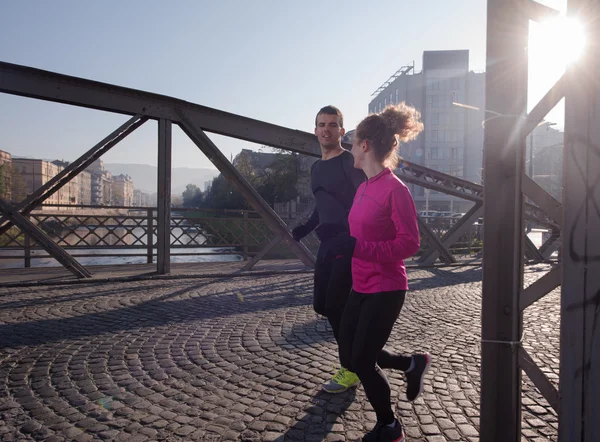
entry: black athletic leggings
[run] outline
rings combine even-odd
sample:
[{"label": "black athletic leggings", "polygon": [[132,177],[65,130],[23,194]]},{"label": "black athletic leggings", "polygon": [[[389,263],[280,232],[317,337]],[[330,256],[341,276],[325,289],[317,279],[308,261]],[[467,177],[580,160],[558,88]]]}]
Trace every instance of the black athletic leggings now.
[{"label": "black athletic leggings", "polygon": [[341,321],[338,344],[341,364],[357,374],[362,383],[366,394],[377,415],[377,420],[386,424],[393,423],[394,415],[391,405],[389,381],[380,368],[391,368],[405,371],[410,367],[411,357],[391,353],[384,348],[402,308],[404,302],[406,291],[402,290],[367,294],[358,293],[352,290],[348,299]]}]

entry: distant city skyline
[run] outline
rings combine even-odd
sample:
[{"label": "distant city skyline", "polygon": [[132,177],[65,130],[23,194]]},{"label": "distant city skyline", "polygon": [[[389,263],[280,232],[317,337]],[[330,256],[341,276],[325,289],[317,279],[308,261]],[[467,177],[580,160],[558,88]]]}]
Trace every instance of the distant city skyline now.
[{"label": "distant city skyline", "polygon": [[[335,104],[345,115],[345,127],[351,130],[367,113],[371,94],[402,65],[415,62],[417,70],[421,70],[421,55],[424,50],[469,49],[471,70],[485,70],[485,36],[486,2],[479,0],[456,2],[433,0],[411,4],[386,0],[371,2],[368,7],[356,1],[334,1],[323,3],[314,0],[298,3],[225,1],[207,6],[201,2],[181,1],[174,5],[156,1],[105,2],[94,3],[59,0],[50,3],[25,0],[0,3],[0,60],[167,95],[275,124],[312,132],[315,111],[327,104]],[[73,161],[126,120],[124,116],[8,95],[0,93],[0,148],[16,156]],[[156,122],[148,122],[102,157],[105,162],[134,163],[156,165],[157,151]],[[179,128],[173,127],[173,167],[214,168]],[[228,158],[246,148],[257,149],[257,145],[225,137],[208,134]],[[531,103],[552,83],[546,69],[544,81],[532,81]],[[567,0],[547,0],[542,3],[563,10]],[[562,115],[558,110],[552,116],[560,121]],[[106,27],[95,26],[99,22],[111,24]]]}]

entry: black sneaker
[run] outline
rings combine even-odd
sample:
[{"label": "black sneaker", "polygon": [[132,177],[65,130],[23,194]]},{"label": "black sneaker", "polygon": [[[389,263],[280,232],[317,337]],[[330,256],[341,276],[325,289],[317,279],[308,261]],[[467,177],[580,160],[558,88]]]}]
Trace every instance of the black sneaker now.
[{"label": "black sneaker", "polygon": [[405,442],[405,435],[402,426],[396,418],[394,422],[395,426],[391,427],[382,423],[378,422],[373,429],[363,437],[362,442]]},{"label": "black sneaker", "polygon": [[423,383],[425,375],[427,372],[431,363],[431,356],[428,354],[418,354],[413,356],[414,368],[409,372],[405,372],[407,383],[407,398],[410,402],[416,400],[423,391]]}]

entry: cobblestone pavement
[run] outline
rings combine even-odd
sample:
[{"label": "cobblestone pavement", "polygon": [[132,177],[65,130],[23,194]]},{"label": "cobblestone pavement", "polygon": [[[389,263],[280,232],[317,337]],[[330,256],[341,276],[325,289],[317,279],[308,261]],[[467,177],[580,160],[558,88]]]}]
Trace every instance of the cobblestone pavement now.
[{"label": "cobblestone pavement", "polygon": [[[319,387],[332,376],[338,355],[329,326],[312,311],[312,275],[308,274],[210,279],[187,279],[0,289],[0,440],[86,441],[90,440],[141,441],[145,440],[348,441],[357,440],[374,425],[375,417],[361,387],[339,395],[322,394]],[[406,428],[408,441],[477,441],[479,424],[480,316],[481,269],[476,267],[410,271],[411,290],[388,345],[400,352],[429,351],[434,361],[425,383],[426,393],[414,403],[405,402],[405,385],[400,372],[388,371],[396,410]],[[558,380],[559,296],[556,291],[534,305],[525,314],[525,346],[556,386]],[[523,439],[530,441],[557,440],[557,416],[524,375],[523,390]],[[547,267],[527,268],[527,282],[539,278]]]}]

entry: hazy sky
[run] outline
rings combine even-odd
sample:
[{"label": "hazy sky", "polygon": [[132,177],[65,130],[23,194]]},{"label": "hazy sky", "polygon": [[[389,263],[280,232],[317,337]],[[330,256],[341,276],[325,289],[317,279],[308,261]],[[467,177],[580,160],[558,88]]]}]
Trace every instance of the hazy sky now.
[{"label": "hazy sky", "polygon": [[[347,128],[352,128],[365,116],[372,93],[400,67],[414,61],[419,72],[423,50],[470,49],[470,69],[484,71],[486,0],[423,0],[419,1],[377,0],[282,1],[278,0],[162,1],[152,0],[52,1],[0,0],[0,60],[177,97],[193,102],[296,129],[313,131],[315,112],[324,105],[335,104],[345,113]],[[126,120],[125,116],[0,94],[0,148],[18,156],[74,160]],[[156,123],[148,122],[102,158],[107,162],[156,164],[157,150]],[[179,129],[174,127],[173,167],[214,167]],[[258,146],[219,136],[210,136],[227,156],[234,155],[243,147]],[[546,0],[545,4],[562,9],[567,0]]]}]

